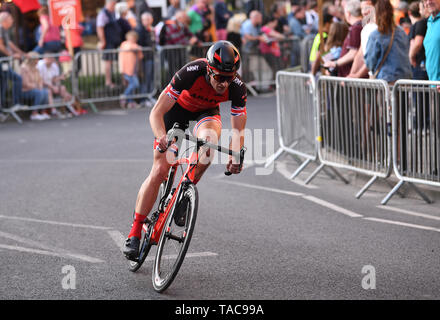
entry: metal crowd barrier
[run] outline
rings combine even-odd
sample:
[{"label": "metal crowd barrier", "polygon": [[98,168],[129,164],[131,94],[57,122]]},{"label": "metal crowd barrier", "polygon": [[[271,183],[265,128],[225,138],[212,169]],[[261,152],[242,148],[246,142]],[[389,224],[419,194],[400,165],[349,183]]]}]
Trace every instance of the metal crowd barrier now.
[{"label": "metal crowd barrier", "polygon": [[379,178],[387,178],[391,172],[391,159],[390,104],[390,94],[388,85],[384,80],[355,79],[323,76],[318,79],[318,102],[317,106],[318,118],[319,142],[318,153],[321,164],[308,180],[309,181],[325,166],[347,169],[372,176],[369,182],[357,193],[356,198],[360,198],[365,191]]},{"label": "metal crowd barrier", "polygon": [[258,91],[270,90],[271,86],[275,85],[277,72],[291,67],[295,67],[299,62],[301,60],[299,56],[301,51],[300,46],[301,46],[299,38],[293,37],[295,38],[277,41],[280,51],[280,55],[276,56],[270,53],[262,53],[259,47],[255,48],[251,51],[248,52],[242,49],[241,53],[242,61],[241,75],[249,90],[254,95],[258,95]]},{"label": "metal crowd barrier", "polygon": [[413,184],[417,183],[440,187],[440,177],[439,173],[440,165],[440,92],[437,86],[440,86],[440,82],[428,81],[404,80],[398,80],[393,87],[392,104],[393,142],[393,162],[394,172],[400,181],[397,184],[383,200],[381,204],[386,204],[405,182],[409,184],[427,203],[433,202],[419,189]]},{"label": "metal crowd barrier", "polygon": [[[74,93],[82,103],[89,103],[96,112],[94,103],[124,99],[129,100],[144,100],[153,97],[157,89],[158,70],[155,52],[150,48],[142,48],[143,59],[136,58],[135,78],[131,84],[121,72],[121,63],[126,62],[119,59],[119,55],[124,52],[133,52],[128,50],[113,49],[80,51],[75,55],[74,72],[75,76],[74,83]],[[112,86],[107,85],[108,80],[111,80]]]},{"label": "metal crowd barrier", "polygon": [[311,162],[317,160],[317,150],[315,142],[316,132],[316,120],[315,81],[313,76],[309,74],[279,71],[276,78],[277,116],[279,142],[280,146],[277,152],[266,161],[265,165],[266,169],[284,153],[292,154],[306,159],[294,173],[291,177],[293,179]]},{"label": "metal crowd barrier", "polygon": [[310,71],[310,54],[313,44],[316,35],[314,34],[310,34],[305,37],[301,42],[301,51],[300,55],[301,59],[300,61],[302,69],[302,71],[306,73]]},{"label": "metal crowd barrier", "polygon": [[[31,111],[56,108],[67,107],[71,113],[75,113],[73,106],[75,98],[72,94],[69,100],[64,100],[60,97],[54,96],[51,104],[49,104],[47,91],[45,94],[47,103],[41,103],[37,104],[35,96],[28,91],[23,91],[22,84],[22,80],[21,61],[10,57],[0,59],[1,72],[0,77],[0,84],[1,90],[0,99],[2,112],[13,117],[17,122],[22,123],[22,120],[18,113],[21,111]],[[53,57],[58,66],[61,75],[67,74],[66,79],[60,82],[65,86],[67,90],[71,92],[73,75],[71,72],[64,72],[72,57],[65,53],[60,53],[56,54],[46,54],[39,59]],[[39,94],[44,96],[44,93]],[[68,62],[62,62],[66,60]]]}]

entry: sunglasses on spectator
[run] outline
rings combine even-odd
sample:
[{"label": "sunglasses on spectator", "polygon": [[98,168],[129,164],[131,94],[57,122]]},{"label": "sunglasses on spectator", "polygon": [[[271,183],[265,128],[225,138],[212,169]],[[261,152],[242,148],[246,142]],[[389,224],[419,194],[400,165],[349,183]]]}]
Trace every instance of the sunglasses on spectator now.
[{"label": "sunglasses on spectator", "polygon": [[235,74],[230,76],[223,75],[215,73],[213,70],[209,69],[210,75],[213,77],[216,82],[221,83],[225,82],[229,83],[233,81],[234,80],[236,76]]}]

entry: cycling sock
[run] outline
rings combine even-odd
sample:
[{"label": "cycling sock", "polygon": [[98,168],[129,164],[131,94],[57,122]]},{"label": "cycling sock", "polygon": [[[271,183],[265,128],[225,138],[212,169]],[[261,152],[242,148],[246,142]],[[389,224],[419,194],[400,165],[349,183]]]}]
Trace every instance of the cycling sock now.
[{"label": "cycling sock", "polygon": [[138,238],[139,240],[141,237],[142,227],[146,217],[145,215],[140,215],[142,214],[135,213],[135,218],[130,232],[128,236],[128,238],[133,237],[133,236]]}]

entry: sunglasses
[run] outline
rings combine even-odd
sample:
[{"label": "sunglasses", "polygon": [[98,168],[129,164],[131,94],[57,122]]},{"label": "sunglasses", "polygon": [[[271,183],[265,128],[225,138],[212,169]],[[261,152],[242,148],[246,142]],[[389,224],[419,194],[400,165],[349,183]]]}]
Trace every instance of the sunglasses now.
[{"label": "sunglasses", "polygon": [[221,83],[225,82],[229,83],[233,81],[234,80],[236,76],[235,75],[229,76],[218,74],[217,74],[210,69],[209,70],[210,74],[214,79],[216,82]]}]

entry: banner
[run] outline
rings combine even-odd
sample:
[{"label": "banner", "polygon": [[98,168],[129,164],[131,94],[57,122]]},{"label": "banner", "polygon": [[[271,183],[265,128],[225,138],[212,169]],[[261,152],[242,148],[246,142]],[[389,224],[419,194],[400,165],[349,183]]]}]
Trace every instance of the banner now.
[{"label": "banner", "polygon": [[50,18],[53,25],[57,26],[61,26],[65,29],[73,29],[83,20],[82,13],[81,0],[49,0],[49,6]]}]

